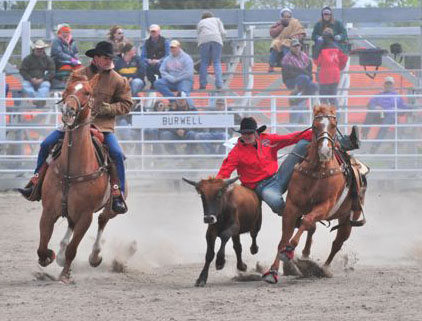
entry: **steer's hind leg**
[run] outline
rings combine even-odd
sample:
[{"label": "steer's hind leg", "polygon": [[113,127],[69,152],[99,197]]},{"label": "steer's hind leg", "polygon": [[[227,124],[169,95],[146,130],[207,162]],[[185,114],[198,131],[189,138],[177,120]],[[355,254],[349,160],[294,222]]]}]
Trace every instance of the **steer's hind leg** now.
[{"label": "steer's hind leg", "polygon": [[252,239],[252,243],[250,249],[251,254],[254,255],[257,253],[259,248],[256,241],[257,236],[260,230],[262,221],[262,216],[260,212],[256,225],[251,229],[250,234]]},{"label": "steer's hind leg", "polygon": [[245,271],[247,270],[247,266],[242,260],[242,246],[240,240],[240,235],[236,235],[232,236],[233,247],[236,254],[237,262],[237,269],[244,272]]},{"label": "steer's hind leg", "polygon": [[212,230],[211,231],[209,227],[206,234],[207,248],[207,250],[205,259],[205,263],[203,268],[194,286],[198,286],[202,287],[206,284],[208,277],[208,275],[209,267],[215,255],[214,249],[215,245],[215,242],[217,235],[216,231]]}]

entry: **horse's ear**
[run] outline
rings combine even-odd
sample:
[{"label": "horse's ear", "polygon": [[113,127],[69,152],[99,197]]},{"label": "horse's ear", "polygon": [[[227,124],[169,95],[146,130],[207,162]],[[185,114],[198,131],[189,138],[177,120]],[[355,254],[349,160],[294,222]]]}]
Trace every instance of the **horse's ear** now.
[{"label": "horse's ear", "polygon": [[89,80],[89,84],[92,89],[96,87],[99,81],[99,76],[101,75],[97,74],[95,75]]},{"label": "horse's ear", "polygon": [[336,115],[336,107],[334,105],[330,105],[329,108],[330,114],[335,115]]},{"label": "horse's ear", "polygon": [[313,110],[313,114],[316,115],[321,111],[321,107],[322,107],[321,105],[317,105],[315,106],[314,106]]}]

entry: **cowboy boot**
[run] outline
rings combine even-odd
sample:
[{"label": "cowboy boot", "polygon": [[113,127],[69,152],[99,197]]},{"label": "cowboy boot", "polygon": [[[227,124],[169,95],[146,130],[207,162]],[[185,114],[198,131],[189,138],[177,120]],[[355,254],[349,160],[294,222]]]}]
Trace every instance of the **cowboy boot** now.
[{"label": "cowboy boot", "polygon": [[112,199],[112,211],[118,214],[123,214],[127,212],[127,207],[120,189],[120,182],[118,178],[116,167],[114,163],[112,163],[110,167],[110,181],[112,189],[111,193]]},{"label": "cowboy boot", "polygon": [[353,149],[359,149],[361,143],[359,137],[359,133],[358,129],[356,125],[355,124],[352,128],[350,135],[349,134],[350,139]]},{"label": "cowboy boot", "polygon": [[44,177],[48,167],[48,163],[44,163],[41,167],[38,172],[36,172],[27,185],[23,188],[18,188],[17,191],[21,193],[25,198],[31,201],[38,200],[40,200],[36,198],[31,200],[32,193],[33,195],[34,190],[40,182]]},{"label": "cowboy boot", "polygon": [[115,183],[112,187],[112,211],[118,214],[123,214],[127,212],[129,210],[128,209],[125,202],[123,198],[123,196],[118,185],[116,184]]}]

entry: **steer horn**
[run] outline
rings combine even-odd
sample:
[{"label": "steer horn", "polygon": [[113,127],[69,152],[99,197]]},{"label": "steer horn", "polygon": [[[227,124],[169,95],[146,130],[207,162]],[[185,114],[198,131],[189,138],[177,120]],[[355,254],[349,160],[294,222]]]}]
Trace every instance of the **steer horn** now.
[{"label": "steer horn", "polygon": [[198,185],[198,182],[193,181],[185,178],[183,177],[182,176],[182,180],[191,185],[195,187],[199,186]]},{"label": "steer horn", "polygon": [[236,176],[236,177],[229,179],[225,179],[224,182],[226,186],[228,186],[232,184],[238,180],[239,178],[239,176]]}]

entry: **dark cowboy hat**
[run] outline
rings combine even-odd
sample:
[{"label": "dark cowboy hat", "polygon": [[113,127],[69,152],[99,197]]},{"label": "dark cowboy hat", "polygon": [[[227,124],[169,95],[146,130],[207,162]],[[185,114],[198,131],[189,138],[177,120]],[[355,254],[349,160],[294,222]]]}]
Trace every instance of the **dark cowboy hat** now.
[{"label": "dark cowboy hat", "polygon": [[242,119],[240,125],[240,130],[234,130],[237,132],[242,134],[243,133],[249,133],[258,132],[259,134],[265,131],[267,127],[268,126],[264,125],[258,128],[256,120],[252,117],[246,117]]},{"label": "dark cowboy hat", "polygon": [[85,52],[86,56],[93,58],[95,55],[100,56],[106,56],[111,58],[114,57],[113,49],[113,45],[109,42],[105,41],[100,41],[102,42],[97,43],[94,49],[91,49]]}]

